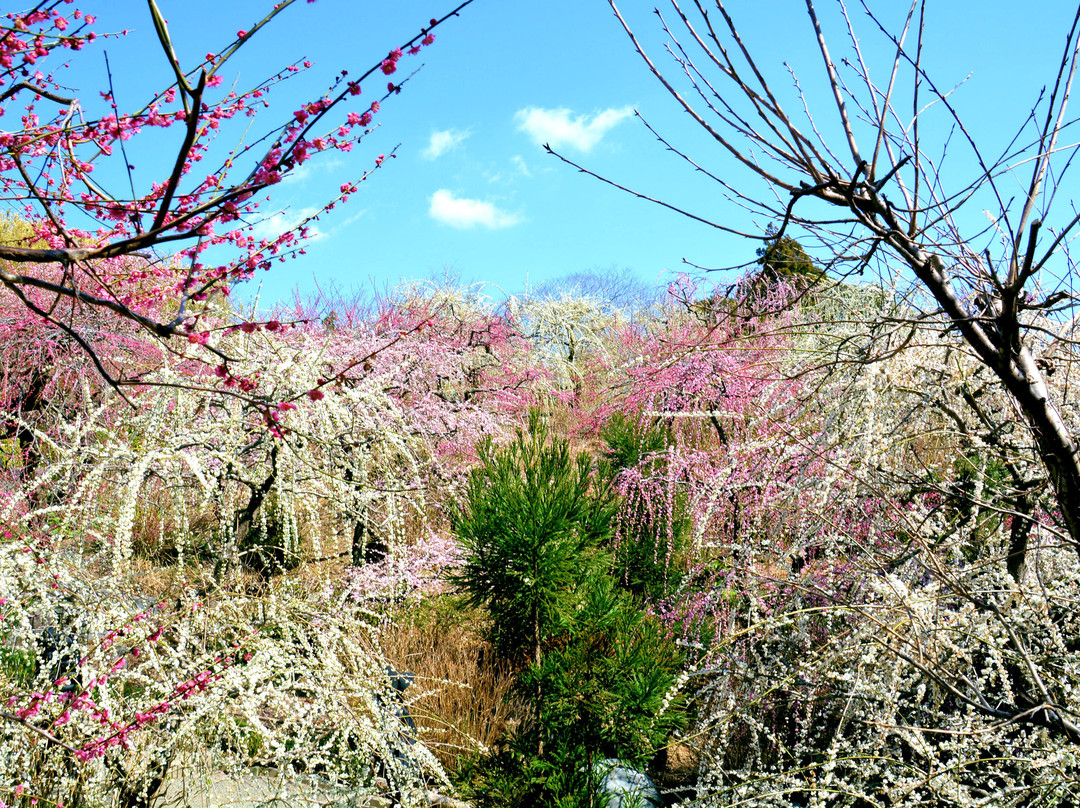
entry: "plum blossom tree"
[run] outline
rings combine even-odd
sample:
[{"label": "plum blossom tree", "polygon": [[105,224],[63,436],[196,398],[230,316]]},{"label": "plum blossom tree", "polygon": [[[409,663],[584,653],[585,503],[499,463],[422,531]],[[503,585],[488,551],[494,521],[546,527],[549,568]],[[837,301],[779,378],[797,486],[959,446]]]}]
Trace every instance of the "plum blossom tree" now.
[{"label": "plum blossom tree", "polygon": [[[467,0],[442,17],[431,19],[419,33],[355,77],[343,71],[329,89],[222,154],[213,145],[230,120],[266,119],[265,109],[276,85],[308,64],[294,64],[245,89],[229,89],[222,79],[231,59],[297,0],[285,0],[195,66],[182,65],[173,47],[165,17],[154,0],[146,9],[173,80],[135,110],[121,110],[110,86],[102,94],[106,109],[99,118],[88,119],[89,101],[68,95],[60,73],[47,70],[61,52],[73,60],[96,42],[94,14],[64,8],[69,2],[40,2],[28,11],[4,13],[0,27],[0,115],[20,116],[18,127],[0,133],[0,189],[31,227],[24,240],[0,246],[0,283],[29,310],[64,332],[93,357],[96,343],[79,321],[89,310],[102,309],[136,324],[148,338],[165,341],[177,336],[204,345],[190,305],[270,267],[272,261],[301,251],[308,232],[308,221],[263,239],[253,234],[251,222],[269,188],[322,151],[349,151],[362,141],[385,98],[400,92],[403,82],[394,81],[399,62],[435,41],[433,30],[472,2]],[[127,165],[126,144],[134,139],[166,141],[172,156],[168,168],[145,187]],[[365,176],[385,163],[380,154],[362,178],[342,183],[339,195],[322,206],[323,212],[349,199]],[[206,261],[207,250],[216,246],[232,247],[234,256],[220,263]],[[371,102],[359,100],[364,86],[394,76]],[[97,370],[113,383],[120,383],[100,362]]]},{"label": "plum blossom tree", "polygon": [[[220,147],[230,122],[262,125],[276,85],[307,67],[296,63],[247,88],[229,89],[223,77],[236,54],[296,1],[285,0],[194,66],[179,63],[159,3],[149,0],[146,13],[173,79],[136,109],[121,109],[111,88],[102,88],[103,112],[65,90],[60,54],[75,64],[96,41],[94,16],[61,0],[44,0],[25,11],[0,13],[0,128],[0,189],[15,213],[0,233],[0,381],[3,532],[0,541],[0,804],[148,805],[170,771],[181,779],[216,766],[235,773],[255,764],[277,771],[279,783],[315,773],[328,794],[347,800],[391,789],[404,805],[424,803],[424,777],[443,777],[425,749],[404,738],[367,614],[338,601],[332,586],[313,594],[289,587],[279,577],[299,557],[355,553],[355,544],[376,535],[391,545],[423,495],[421,433],[408,424],[380,356],[389,356],[425,322],[404,317],[362,334],[329,335],[313,325],[241,314],[226,303],[230,286],[303,249],[307,223],[262,239],[251,228],[273,185],[320,153],[359,145],[385,100],[402,89],[399,64],[435,41],[434,29],[472,2],[462,2],[354,77],[342,71],[333,86],[231,147]],[[135,140],[167,144],[168,166],[147,184],[126,167]],[[177,576],[152,599],[134,567],[153,556],[175,560]],[[363,177],[345,183],[321,211],[332,209],[356,192]],[[213,555],[216,569],[184,569]],[[254,587],[244,565],[264,579]],[[378,154],[367,173],[385,165]]]}]

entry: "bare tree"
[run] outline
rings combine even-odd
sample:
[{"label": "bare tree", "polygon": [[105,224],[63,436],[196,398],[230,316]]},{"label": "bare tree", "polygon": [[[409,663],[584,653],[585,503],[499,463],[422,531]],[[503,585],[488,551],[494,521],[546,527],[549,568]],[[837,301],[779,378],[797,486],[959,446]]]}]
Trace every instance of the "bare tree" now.
[{"label": "bare tree", "polygon": [[[1067,744],[1080,743],[1080,729],[1068,679],[1076,636],[1067,595],[1047,595],[1043,618],[1033,619],[1011,601],[995,601],[999,592],[1023,591],[1030,530],[1037,520],[1074,553],[1080,555],[1080,425],[1070,413],[1068,371],[1074,347],[1076,267],[1069,250],[1080,216],[1059,191],[1078,151],[1067,106],[1080,59],[1080,5],[1072,15],[1054,75],[999,154],[990,155],[962,119],[951,95],[927,71],[925,0],[911,0],[892,27],[868,0],[856,0],[861,17],[884,49],[866,51],[856,16],[842,0],[835,2],[834,30],[843,40],[843,59],[813,0],[805,0],[807,32],[820,55],[820,100],[790,67],[776,72],[797,89],[790,101],[723,1],[670,0],[666,12],[656,8],[670,61],[662,67],[614,0],[608,2],[636,51],[681,110],[699,125],[736,167],[720,176],[641,119],[691,170],[712,176],[724,196],[779,227],[758,236],[773,245],[795,232],[825,249],[833,277],[850,278],[870,268],[911,278],[915,288],[894,320],[863,323],[867,335],[885,325],[891,336],[860,356],[863,362],[895,354],[917,333],[972,356],[983,378],[936,395],[920,390],[961,438],[1001,452],[1007,498],[993,505],[1012,525],[1007,550],[959,570],[945,565],[926,542],[920,547],[922,569],[949,594],[995,628],[984,636],[967,635],[973,651],[961,661],[934,645],[952,631],[933,614],[907,634],[881,625],[876,640],[944,695],[943,700],[976,711],[989,721],[971,736],[1018,726],[1046,727]],[[985,659],[1005,648],[1009,658],[1001,678],[1008,683],[1004,698],[991,692]],[[717,228],[730,228],[620,184],[556,155],[585,173]],[[997,564],[1013,579],[1010,585],[972,581]],[[1025,441],[1006,435],[1011,410],[1024,422]],[[952,181],[965,152],[974,167],[971,180]],[[1065,639],[1056,655],[1039,656],[1049,635]],[[879,559],[865,571],[877,575],[892,562]],[[905,594],[894,596],[899,609],[912,613]],[[1043,492],[1049,507],[1034,515]],[[873,607],[859,612],[873,623]],[[1017,456],[1020,441],[1032,452]],[[765,194],[749,190],[763,181]],[[740,168],[746,182],[731,179]],[[1056,365],[1066,369],[1051,381]],[[862,608],[849,600],[841,608]]]},{"label": "bare tree", "polygon": [[[1080,218],[1071,205],[1059,216],[1054,205],[1061,182],[1076,153],[1076,145],[1063,139],[1071,124],[1067,104],[1080,57],[1080,7],[1070,23],[1056,74],[1000,156],[987,155],[965,125],[947,92],[924,69],[925,1],[913,0],[894,32],[865,1],[858,5],[891,54],[884,75],[873,75],[870,66],[880,55],[864,53],[853,15],[842,1],[838,3],[841,33],[847,41],[843,59],[837,63],[814,1],[806,0],[807,34],[816,40],[831,109],[814,109],[795,75],[797,110],[786,108],[769,75],[723,2],[670,2],[671,17],[656,9],[675,67],[666,71],[654,60],[614,1],[608,1],[635,49],[674,100],[751,177],[766,181],[775,201],[755,199],[738,184],[711,175],[733,201],[783,224],[766,237],[776,241],[799,227],[832,250],[831,266],[847,276],[879,261],[906,266],[965,343],[1008,390],[1035,439],[1070,542],[1080,554],[1080,459],[1076,434],[1045,376],[1072,330],[1074,266],[1067,246]],[[950,188],[942,172],[941,150],[960,147],[949,143],[954,133],[975,160],[975,179]],[[708,173],[702,163],[657,134],[663,143],[696,170]],[[991,227],[971,225],[985,207],[992,209]],[[1005,186],[1027,176],[1019,199]],[[924,120],[944,109],[946,129]],[[1055,334],[1045,332],[1046,317],[1060,326]],[[1032,327],[1032,314],[1044,315],[1040,326]],[[836,143],[823,133],[838,132]]]}]

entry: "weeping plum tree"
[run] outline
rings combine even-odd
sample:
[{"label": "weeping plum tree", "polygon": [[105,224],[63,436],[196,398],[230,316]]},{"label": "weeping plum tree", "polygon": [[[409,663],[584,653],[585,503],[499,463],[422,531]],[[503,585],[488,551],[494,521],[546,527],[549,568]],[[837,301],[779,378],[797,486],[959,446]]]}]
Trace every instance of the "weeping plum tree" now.
[{"label": "weeping plum tree", "polygon": [[[140,103],[121,109],[123,74],[81,98],[72,95],[70,77],[101,43],[95,16],[65,0],[42,0],[24,10],[0,12],[0,193],[19,219],[0,231],[0,403],[3,407],[4,522],[0,537],[0,804],[147,805],[167,770],[219,749],[239,769],[259,758],[287,779],[308,766],[319,769],[328,787],[369,788],[374,764],[381,759],[392,785],[418,791],[403,803],[420,801],[420,768],[398,762],[425,756],[419,744],[405,748],[376,643],[335,603],[320,613],[310,594],[302,604],[279,588],[259,605],[242,590],[189,592],[147,608],[146,593],[123,563],[85,575],[88,557],[127,556],[131,526],[161,506],[183,517],[193,479],[205,495],[195,508],[221,504],[209,525],[235,514],[238,539],[290,528],[281,494],[293,481],[286,457],[303,452],[301,467],[328,473],[336,485],[365,501],[358,509],[335,499],[353,522],[377,487],[394,478],[384,467],[365,477],[368,436],[387,433],[355,406],[332,407],[339,391],[374,390],[371,362],[420,328],[416,322],[372,338],[374,347],[336,356],[324,335],[290,329],[277,319],[255,322],[220,304],[232,285],[303,249],[310,220],[263,238],[254,231],[271,188],[319,154],[360,147],[383,103],[402,89],[405,63],[435,40],[434,29],[472,2],[466,0],[360,70],[341,73],[331,88],[274,117],[274,89],[309,66],[294,63],[253,84],[229,86],[234,59],[297,0],[276,3],[244,30],[224,34],[203,60],[181,63],[159,3],[148,0],[138,24],[155,33],[165,80]],[[320,213],[343,203],[386,158],[373,155],[367,172],[342,184]],[[136,147],[157,150],[160,174],[137,172],[129,156]],[[301,406],[328,419],[309,437],[297,421]],[[162,535],[190,532],[167,516],[159,521]],[[55,517],[84,507],[90,519],[68,523]],[[129,481],[125,492],[108,496],[118,472]],[[242,486],[237,504],[215,480]],[[180,451],[168,458],[153,444],[160,438]],[[329,437],[330,463],[318,456],[322,437]],[[397,517],[392,505],[364,524]],[[94,534],[116,505],[117,522]],[[208,451],[205,465],[180,455]],[[83,457],[65,478],[65,457]],[[47,450],[27,460],[29,441]],[[385,466],[407,467],[409,458],[393,458]],[[185,423],[161,421],[188,411]],[[191,436],[203,424],[219,431]],[[280,750],[290,759],[268,762]]]}]

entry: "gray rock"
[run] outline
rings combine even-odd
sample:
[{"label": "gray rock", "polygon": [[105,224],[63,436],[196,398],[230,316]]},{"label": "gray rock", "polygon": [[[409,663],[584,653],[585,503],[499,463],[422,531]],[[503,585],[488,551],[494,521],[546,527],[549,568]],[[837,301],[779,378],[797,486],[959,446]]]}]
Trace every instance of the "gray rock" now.
[{"label": "gray rock", "polygon": [[664,808],[665,804],[655,783],[643,772],[618,759],[606,759],[595,764],[594,771],[599,778],[598,791],[606,808]]}]

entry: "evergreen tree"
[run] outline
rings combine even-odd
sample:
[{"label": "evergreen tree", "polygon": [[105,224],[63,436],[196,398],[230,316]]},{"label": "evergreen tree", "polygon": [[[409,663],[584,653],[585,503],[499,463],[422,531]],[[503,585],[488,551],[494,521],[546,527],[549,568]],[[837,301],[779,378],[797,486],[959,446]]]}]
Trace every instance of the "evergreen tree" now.
[{"label": "evergreen tree", "polygon": [[527,656],[533,664],[541,665],[544,639],[552,635],[561,615],[576,599],[576,592],[588,573],[588,557],[610,536],[614,505],[611,499],[591,495],[591,459],[584,452],[572,458],[567,441],[551,439],[541,416],[532,412],[528,432],[519,431],[515,442],[502,449],[486,439],[479,445],[480,465],[471,473],[463,499],[450,506],[450,522],[466,554],[466,561],[452,580],[466,592],[471,605],[486,607],[492,616],[491,641],[499,656],[519,664]]},{"label": "evergreen tree", "polygon": [[825,272],[816,265],[813,259],[801,244],[795,239],[789,236],[779,236],[775,226],[769,225],[766,235],[767,239],[766,246],[760,247],[757,251],[759,270],[755,279],[755,286],[767,287],[783,282],[801,290],[820,284],[825,277]]},{"label": "evergreen tree", "polygon": [[592,462],[587,454],[571,455],[567,441],[551,438],[541,418],[533,412],[528,432],[520,431],[512,444],[497,449],[489,439],[480,445],[480,466],[472,472],[463,498],[450,508],[451,523],[465,551],[465,561],[454,577],[473,605],[486,607],[492,617],[491,638],[497,654],[522,666],[515,688],[516,703],[523,709],[522,721],[500,749],[464,773],[477,805],[520,806],[547,805],[596,805],[597,765],[606,758],[620,758],[643,768],[682,717],[678,699],[665,704],[682,657],[628,593],[618,589],[610,572],[612,560],[600,547],[611,540],[615,498],[611,486],[593,484]]}]

